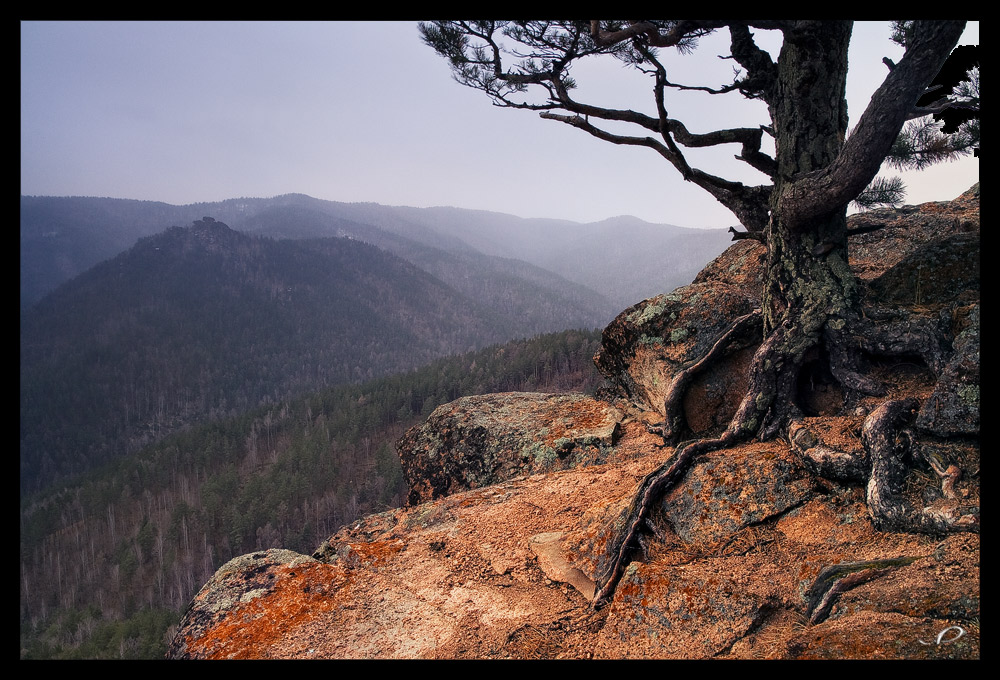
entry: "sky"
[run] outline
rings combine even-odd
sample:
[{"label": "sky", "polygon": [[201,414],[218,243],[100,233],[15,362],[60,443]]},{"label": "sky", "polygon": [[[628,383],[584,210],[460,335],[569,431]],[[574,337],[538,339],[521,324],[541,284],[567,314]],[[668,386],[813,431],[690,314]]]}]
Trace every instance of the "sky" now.
[{"label": "sky", "polygon": [[[484,94],[455,83],[447,63],[421,42],[415,22],[21,22],[21,195],[96,196],[161,201],[177,205],[299,192],[327,200],[422,207],[447,206],[592,222],[619,215],[690,227],[729,227],[738,220],[704,191],[682,180],[674,168],[650,149],[615,146],[561,123],[539,119],[538,113],[496,108]],[[881,58],[899,59],[903,49],[890,42],[888,22],[857,22],[851,43],[848,105],[853,125],[887,72]],[[653,113],[650,84],[611,59],[575,70],[578,100]],[[695,132],[768,123],[762,104],[733,95],[722,97],[695,93],[667,99],[668,112]],[[979,160],[970,157],[904,175],[908,203],[952,199],[979,180]],[[671,79],[682,83],[721,85],[732,81],[732,61],[717,58],[730,52],[726,31],[703,39],[694,55],[665,55]],[[766,178],[733,159],[739,147],[728,146],[701,153],[688,152],[691,165],[733,180],[760,185]],[[757,30],[758,43],[776,55],[781,35]],[[979,44],[978,22],[970,22],[961,44]]]}]

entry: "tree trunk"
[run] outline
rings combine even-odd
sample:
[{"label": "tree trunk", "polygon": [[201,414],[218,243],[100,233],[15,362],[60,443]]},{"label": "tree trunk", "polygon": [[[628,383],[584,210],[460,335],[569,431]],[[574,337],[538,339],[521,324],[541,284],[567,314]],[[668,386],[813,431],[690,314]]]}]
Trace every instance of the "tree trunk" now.
[{"label": "tree trunk", "polygon": [[772,437],[800,413],[795,402],[798,376],[808,352],[818,345],[825,345],[834,375],[847,381],[853,389],[862,385],[859,379],[851,380],[853,361],[848,357],[840,340],[843,331],[858,314],[859,304],[855,279],[847,264],[846,227],[846,206],[822,219],[812,220],[809,229],[798,228],[773,213],[766,235],[768,247],[767,273],[762,302],[765,341],[751,369],[752,397],[755,403],[754,415],[745,414],[745,428],[761,432],[763,439]]},{"label": "tree trunk", "polygon": [[826,214],[805,220],[786,217],[781,210],[783,194],[796,191],[796,179],[827,167],[838,157],[847,131],[846,76],[851,22],[805,21],[785,33],[771,114],[774,124],[778,173],[771,197],[771,219],[764,233],[768,249],[766,277],[762,303],[765,343],[754,362],[751,377],[751,403],[742,411],[741,429],[760,431],[762,438],[771,438],[799,413],[794,401],[797,378],[808,351],[828,337],[832,340],[857,315],[858,301],[856,282],[847,263],[847,204],[838,206]]}]

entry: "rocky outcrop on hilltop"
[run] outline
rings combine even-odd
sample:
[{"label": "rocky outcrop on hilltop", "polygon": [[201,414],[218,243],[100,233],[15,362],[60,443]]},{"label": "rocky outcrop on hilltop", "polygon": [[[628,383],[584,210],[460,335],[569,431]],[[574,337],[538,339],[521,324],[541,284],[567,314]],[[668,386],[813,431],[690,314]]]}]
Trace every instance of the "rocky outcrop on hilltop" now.
[{"label": "rocky outcrop on hilltop", "polygon": [[[753,332],[736,338],[724,361],[701,373],[685,373],[732,319],[755,306],[760,287],[762,249],[752,241],[739,241],[687,286],[628,308],[605,330],[603,348],[595,359],[617,391],[602,401],[576,395],[491,394],[445,405],[398,444],[412,489],[410,505],[365,518],[331,535],[310,557],[275,549],[244,556],[223,566],[194,599],[169,649],[172,658],[470,658],[973,659],[979,657],[979,185],[956,200],[852,217],[852,266],[861,280],[869,313],[906,317],[914,329],[932,328],[941,342],[903,360],[871,357],[869,374],[887,387],[883,398],[850,398],[820,366],[805,375],[799,389],[805,416],[782,438],[706,453],[658,503],[642,540],[645,557],[627,566],[608,605],[594,609],[595,581],[606,565],[608,531],[641,480],[671,455],[661,432],[689,438],[718,430],[731,412],[747,353],[754,350]],[[682,423],[662,423],[670,384],[680,375],[689,380]],[[891,476],[885,516],[873,515],[870,478]],[[893,442],[873,443],[870,424],[884,415],[898,419]],[[890,521],[898,509],[920,526],[904,530]]]}]

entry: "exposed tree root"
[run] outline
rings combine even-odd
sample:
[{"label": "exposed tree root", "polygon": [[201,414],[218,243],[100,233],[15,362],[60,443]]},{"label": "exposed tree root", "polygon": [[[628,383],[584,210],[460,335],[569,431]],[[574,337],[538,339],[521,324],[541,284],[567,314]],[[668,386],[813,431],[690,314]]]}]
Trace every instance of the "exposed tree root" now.
[{"label": "exposed tree root", "polygon": [[[954,486],[961,473],[959,468],[912,444],[914,437],[908,427],[920,405],[915,398],[886,401],[866,418],[862,431],[863,452],[857,453],[844,452],[820,444],[800,420],[789,424],[789,440],[797,451],[819,475],[829,478],[856,481],[867,481],[867,505],[874,527],[883,531],[944,533],[954,531],[978,531],[979,521],[973,508],[966,508],[964,513],[958,504]],[[906,457],[920,455],[942,480],[942,495],[946,500],[957,502],[915,509],[904,500],[903,491],[907,468]]]},{"label": "exposed tree root", "polygon": [[867,453],[863,451],[859,454],[842,451],[822,444],[801,420],[791,421],[788,430],[788,439],[793,448],[815,473],[827,478],[848,481],[863,482],[867,480],[871,467]]},{"label": "exposed tree root", "polygon": [[[862,431],[863,452],[860,456],[819,445],[801,423],[801,413],[795,401],[796,383],[806,352],[823,340],[829,352],[831,372],[849,392],[876,395],[885,393],[881,385],[865,376],[860,357],[863,352],[894,356],[919,356],[938,375],[947,362],[948,346],[944,339],[947,322],[944,314],[936,318],[874,311],[874,319],[862,317],[832,325],[823,314],[802,314],[794,323],[787,319],[766,338],[753,357],[748,390],[727,429],[718,437],[679,444],[671,457],[642,480],[628,507],[616,520],[608,552],[612,559],[602,574],[598,574],[594,608],[602,607],[612,596],[626,566],[636,552],[645,552],[644,532],[650,529],[650,515],[657,502],[680,481],[696,459],[705,454],[741,443],[755,437],[766,440],[787,432],[789,439],[822,476],[857,481],[868,480],[868,506],[874,525],[881,530],[931,532],[978,531],[978,513],[961,512],[953,502],[950,507],[910,508],[902,499],[901,492],[912,435],[908,428],[920,404],[914,399],[888,401],[869,415]],[[675,443],[684,424],[680,401],[692,378],[761,326],[759,310],[735,320],[703,357],[675,375],[665,399],[664,443]],[[942,490],[947,496],[960,472],[942,461],[928,461],[942,479]]]},{"label": "exposed tree root", "polygon": [[[695,460],[706,453],[736,445],[755,436],[771,410],[775,395],[779,390],[778,372],[772,370],[776,356],[789,356],[779,350],[787,349],[789,342],[787,328],[783,326],[776,330],[756,351],[750,368],[750,385],[747,393],[725,432],[719,438],[698,440],[679,445],[671,458],[645,477],[633,495],[631,503],[615,524],[621,528],[614,531],[609,548],[612,559],[604,573],[597,575],[598,588],[592,605],[596,608],[603,606],[613,594],[625,568],[636,550],[642,550],[640,535],[647,527],[649,516],[654,506],[665,493],[679,482]],[[742,318],[727,330],[723,337],[728,338],[753,321],[752,314]],[[708,353],[718,352],[721,346],[718,341]]]},{"label": "exposed tree root", "polygon": [[955,490],[955,485],[960,478],[962,474],[960,469],[957,465],[949,464],[945,461],[941,460],[939,456],[930,453],[925,449],[921,449],[922,457],[935,472],[942,481],[942,494],[944,498],[951,500],[957,500],[958,496]]},{"label": "exposed tree root", "polygon": [[897,310],[867,308],[863,317],[853,320],[849,327],[849,335],[835,345],[847,352],[862,350],[868,354],[893,357],[910,356],[919,356],[935,375],[940,376],[951,353],[950,343],[946,342],[950,324],[950,313],[945,309],[936,317],[928,317]]},{"label": "exposed tree root", "polygon": [[636,549],[642,549],[640,537],[653,506],[666,491],[678,483],[692,463],[699,456],[737,443],[739,439],[727,431],[721,438],[691,442],[677,448],[673,456],[656,470],[646,476],[633,496],[632,502],[623,515],[625,526],[622,531],[615,532],[612,550],[614,557],[605,574],[599,574],[597,580],[599,587],[595,594],[593,605],[597,609],[605,604],[613,594],[625,567]]},{"label": "exposed tree root", "polygon": [[807,609],[810,624],[815,624],[824,620],[828,615],[832,606],[839,595],[890,570],[912,563],[919,558],[911,557],[855,562],[846,562],[826,567],[822,569],[806,595]]},{"label": "exposed tree root", "polygon": [[[873,523],[877,529],[884,531],[909,531],[939,533],[954,531],[979,531],[979,519],[974,512],[964,513],[959,506],[914,508],[905,502],[902,494],[906,469],[903,457],[910,453],[913,437],[908,427],[915,415],[919,404],[916,399],[887,401],[867,417],[862,432],[862,441],[871,458],[872,470],[867,487],[867,503]],[[941,473],[946,477],[943,490],[947,493],[946,485],[957,477],[957,468],[953,471],[946,470]]]},{"label": "exposed tree root", "polygon": [[676,445],[685,424],[683,412],[682,401],[688,387],[694,378],[713,362],[736,350],[746,347],[752,337],[754,342],[759,337],[762,327],[762,313],[758,309],[736,319],[722,334],[705,355],[676,373],[673,378],[666,394],[664,406],[665,417],[662,433],[665,445]]}]

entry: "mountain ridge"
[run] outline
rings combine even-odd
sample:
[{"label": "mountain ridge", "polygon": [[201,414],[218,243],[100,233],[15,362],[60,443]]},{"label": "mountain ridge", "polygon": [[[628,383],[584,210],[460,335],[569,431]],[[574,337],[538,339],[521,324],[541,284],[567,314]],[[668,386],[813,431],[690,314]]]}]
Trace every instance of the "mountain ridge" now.
[{"label": "mountain ridge", "polygon": [[[21,315],[22,482],[55,476],[59,466],[39,467],[39,461],[81,456],[86,450],[99,459],[149,441],[149,437],[214,413],[253,407],[264,399],[279,400],[288,394],[410,369],[443,355],[459,353],[507,339],[523,328],[513,316],[489,309],[402,258],[362,241],[340,238],[278,240],[236,232],[220,221],[205,217],[187,228],[175,227],[140,240],[135,246],[64,284]],[[101,444],[103,436],[118,444]]]},{"label": "mountain ridge", "polygon": [[[404,236],[412,240],[451,251],[472,250],[491,255],[525,260],[611,298],[616,308],[685,283],[694,272],[722,250],[729,238],[723,230],[693,229],[664,224],[651,226],[642,232],[621,233],[621,240],[631,246],[627,254],[634,261],[650,261],[642,270],[658,272],[653,282],[633,275],[620,259],[606,265],[618,271],[621,281],[612,290],[604,290],[608,277],[599,280],[588,276],[589,266],[580,266],[559,255],[572,240],[584,245],[594,229],[586,224],[548,218],[523,218],[500,213],[459,208],[419,208],[330,201],[293,193],[267,198],[237,198],[178,206],[161,202],[111,198],[22,196],[20,203],[21,265],[21,308],[27,308],[58,283],[131,246],[139,238],[210,215],[240,231],[243,224],[265,209],[277,206],[300,206]],[[676,262],[662,252],[653,255],[662,245],[656,238],[667,238],[671,232],[702,243],[697,247],[687,246],[675,255],[691,262],[684,272],[675,273]],[[589,261],[600,262],[600,247],[594,247]],[[526,240],[519,246],[512,237],[517,235]],[[665,249],[666,254],[677,251],[677,247]]]}]

